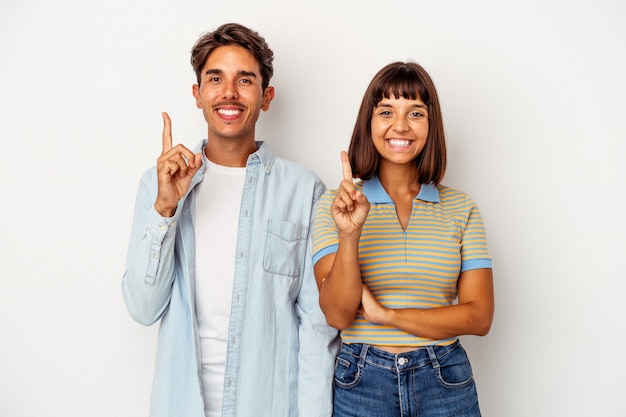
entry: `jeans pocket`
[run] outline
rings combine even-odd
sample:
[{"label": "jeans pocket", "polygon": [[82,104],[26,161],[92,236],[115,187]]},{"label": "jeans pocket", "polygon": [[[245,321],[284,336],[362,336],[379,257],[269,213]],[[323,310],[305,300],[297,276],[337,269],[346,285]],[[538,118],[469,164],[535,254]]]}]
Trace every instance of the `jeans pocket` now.
[{"label": "jeans pocket", "polygon": [[337,356],[335,363],[335,370],[334,381],[337,386],[344,389],[351,388],[355,386],[359,383],[361,376],[361,370],[356,363],[341,357]]},{"label": "jeans pocket", "polygon": [[308,231],[308,226],[300,224],[269,219],[267,223],[267,229],[265,246],[264,251],[263,266],[266,271],[271,273],[293,277],[298,277],[301,273],[304,261]]},{"label": "jeans pocket", "polygon": [[452,389],[458,389],[470,386],[474,381],[471,365],[465,351],[461,345],[460,345],[443,357],[439,358],[439,362],[440,366],[437,369],[437,376],[440,382],[444,387]]}]

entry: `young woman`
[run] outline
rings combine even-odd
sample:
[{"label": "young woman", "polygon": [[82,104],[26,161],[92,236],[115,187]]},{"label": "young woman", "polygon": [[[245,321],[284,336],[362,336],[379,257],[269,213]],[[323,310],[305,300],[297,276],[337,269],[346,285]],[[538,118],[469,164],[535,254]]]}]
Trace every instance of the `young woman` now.
[{"label": "young woman", "polygon": [[341,153],[343,180],[338,189],[327,191],[318,205],[313,233],[313,258],[316,278],[320,291],[320,304],[329,324],[342,331],[342,348],[336,360],[334,396],[334,416],[383,417],[404,416],[480,416],[476,388],[468,359],[458,340],[459,335],[486,335],[491,327],[494,307],[491,262],[481,215],[475,202],[465,193],[440,184],[446,169],[446,153],[442,118],[435,86],[426,71],[419,64],[396,62],[381,69],[374,77],[365,93],[347,154]]}]

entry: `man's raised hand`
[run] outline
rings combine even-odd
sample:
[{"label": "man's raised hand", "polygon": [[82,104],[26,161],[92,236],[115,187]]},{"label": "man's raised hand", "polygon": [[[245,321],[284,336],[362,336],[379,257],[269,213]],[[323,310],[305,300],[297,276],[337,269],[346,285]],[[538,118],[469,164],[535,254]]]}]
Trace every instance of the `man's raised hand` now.
[{"label": "man's raised hand", "polygon": [[170,116],[164,112],[162,114],[164,124],[162,138],[162,152],[157,161],[158,192],[154,207],[163,217],[171,217],[175,212],[179,201],[188,191],[192,178],[202,165],[202,153],[195,154],[183,145],[179,144],[173,147],[171,123]]}]

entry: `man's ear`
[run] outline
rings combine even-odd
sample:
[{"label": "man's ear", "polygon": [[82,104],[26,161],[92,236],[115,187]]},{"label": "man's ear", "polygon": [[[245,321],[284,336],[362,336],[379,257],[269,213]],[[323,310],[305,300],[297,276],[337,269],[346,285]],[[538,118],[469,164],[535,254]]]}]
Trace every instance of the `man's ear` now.
[{"label": "man's ear", "polygon": [[196,104],[197,108],[202,109],[202,104],[199,92],[199,86],[198,84],[194,84],[192,87],[192,93],[196,100]]},{"label": "man's ear", "polygon": [[263,111],[267,111],[270,107],[270,103],[273,99],[275,94],[275,91],[273,86],[267,86],[263,94],[263,100],[261,108]]}]

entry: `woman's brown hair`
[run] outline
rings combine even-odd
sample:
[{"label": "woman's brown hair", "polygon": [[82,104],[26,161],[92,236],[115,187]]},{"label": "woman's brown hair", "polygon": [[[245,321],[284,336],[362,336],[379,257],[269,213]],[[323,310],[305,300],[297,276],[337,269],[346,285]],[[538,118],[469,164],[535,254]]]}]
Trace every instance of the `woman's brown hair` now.
[{"label": "woman's brown hair", "polygon": [[366,180],[378,175],[380,156],[373,143],[371,131],[371,124],[374,108],[385,98],[405,98],[411,100],[419,99],[427,106],[429,127],[428,137],[424,148],[416,159],[418,179],[420,183],[430,183],[439,184],[444,177],[446,166],[446,150],[442,116],[438,96],[433,81],[423,67],[415,63],[394,62],[381,69],[374,77],[370,83],[364,95],[357,118],[348,150],[348,154],[354,177]]}]

